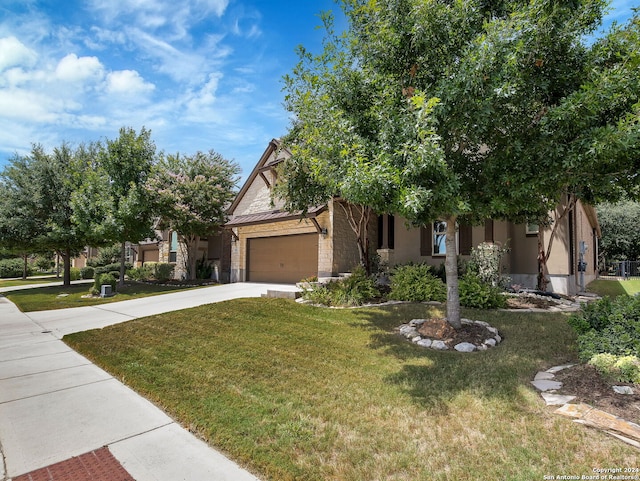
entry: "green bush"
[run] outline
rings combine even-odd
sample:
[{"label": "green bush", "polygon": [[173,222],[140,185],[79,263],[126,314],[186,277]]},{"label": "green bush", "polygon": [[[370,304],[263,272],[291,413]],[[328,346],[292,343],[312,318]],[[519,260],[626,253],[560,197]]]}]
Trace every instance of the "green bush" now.
[{"label": "green bush", "polygon": [[69,269],[70,275],[70,280],[73,281],[81,279],[81,269],[74,267],[70,267],[70,271]]},{"label": "green bush", "polygon": [[465,307],[480,309],[493,309],[506,307],[506,298],[502,293],[501,289],[481,280],[476,274],[469,273],[459,279],[459,288],[460,304]]},{"label": "green bush", "polygon": [[132,279],[139,281],[152,281],[150,280],[167,281],[173,277],[174,267],[172,264],[165,263],[147,262],[141,267],[129,269],[126,274]]},{"label": "green bush", "polygon": [[157,263],[153,265],[154,270],[153,272],[153,276],[156,280],[161,281],[165,281],[169,280],[173,278],[174,270],[175,266],[173,264],[165,263]]},{"label": "green bush", "polygon": [[640,384],[640,359],[635,356],[617,356],[607,353],[602,353],[594,355],[589,361],[589,364],[593,365],[599,373],[607,377],[616,381]]},{"label": "green bush", "polygon": [[50,257],[46,256],[38,256],[35,261],[34,263],[35,265],[40,271],[47,272],[51,271],[55,265],[55,264],[54,260]]},{"label": "green bush", "polygon": [[587,362],[597,354],[606,353],[616,356],[633,356],[640,357],[640,296],[620,296],[613,300],[605,298],[583,306],[582,310],[570,318],[569,323],[578,332],[578,346],[580,359]]},{"label": "green bush", "polygon": [[89,266],[84,266],[86,267],[81,268],[80,272],[82,280],[83,279],[93,279],[95,275],[95,270],[93,267]]},{"label": "green bush", "polygon": [[389,294],[389,299],[419,302],[426,301],[438,301],[442,302],[446,300],[446,287],[442,281],[432,273],[432,267],[426,264],[409,264],[395,267],[392,273],[391,280],[391,290]]},{"label": "green bush", "polygon": [[[24,260],[20,258],[15,258],[11,259],[6,259],[0,260],[0,278],[22,277],[24,268]],[[32,267],[28,263],[27,268],[27,276],[32,275],[33,271]]]},{"label": "green bush", "polygon": [[94,280],[94,284],[90,290],[91,294],[95,295],[99,295],[101,292],[101,285],[111,285],[113,293],[116,291],[116,285],[117,281],[111,274],[107,273],[103,273],[96,276]]},{"label": "green bush", "polygon": [[334,281],[307,289],[303,293],[303,297],[315,303],[330,306],[354,306],[361,305],[379,296],[380,293],[376,286],[375,280],[367,276],[364,268],[359,266],[353,269],[351,275],[342,279]]},{"label": "green bush", "polygon": [[[113,263],[106,265],[98,267],[95,267],[95,273],[96,275],[106,273],[117,271],[118,273],[120,270],[120,264],[118,261],[117,263]],[[132,264],[127,262],[126,264],[125,262],[125,272],[130,269],[134,267],[133,266]]]}]

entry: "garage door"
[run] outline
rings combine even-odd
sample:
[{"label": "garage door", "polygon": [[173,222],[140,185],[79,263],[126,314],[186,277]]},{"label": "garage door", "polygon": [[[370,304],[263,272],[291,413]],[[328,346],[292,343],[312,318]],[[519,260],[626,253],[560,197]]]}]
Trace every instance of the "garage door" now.
[{"label": "garage door", "polygon": [[297,235],[248,239],[247,251],[248,255],[247,262],[247,280],[255,282],[266,282],[295,283],[304,278],[317,275],[318,263],[318,234],[302,234]]}]

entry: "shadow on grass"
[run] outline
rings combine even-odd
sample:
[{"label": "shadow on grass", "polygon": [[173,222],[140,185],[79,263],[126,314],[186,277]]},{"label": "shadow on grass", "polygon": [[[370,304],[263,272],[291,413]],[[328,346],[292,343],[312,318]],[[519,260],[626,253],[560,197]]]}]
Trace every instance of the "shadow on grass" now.
[{"label": "shadow on grass", "polygon": [[531,387],[530,382],[538,370],[576,359],[575,336],[568,324],[566,315],[555,313],[518,313],[498,311],[464,311],[463,317],[485,321],[498,328],[503,339],[501,344],[484,352],[462,353],[451,351],[444,352],[426,349],[409,342],[393,330],[400,325],[414,318],[427,318],[434,314],[433,308],[418,304],[408,304],[358,311],[357,318],[376,331],[371,336],[370,348],[381,351],[401,361],[399,371],[386,377],[385,381],[398,386],[418,404],[428,408],[439,414],[446,414],[448,402],[460,394],[470,392],[477,397],[508,399],[512,403],[522,399],[524,387]]}]

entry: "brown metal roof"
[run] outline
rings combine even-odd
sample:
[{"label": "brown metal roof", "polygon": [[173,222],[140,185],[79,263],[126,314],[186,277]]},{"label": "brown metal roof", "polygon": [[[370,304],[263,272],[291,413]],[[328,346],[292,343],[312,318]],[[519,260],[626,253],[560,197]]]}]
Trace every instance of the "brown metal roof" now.
[{"label": "brown metal roof", "polygon": [[267,223],[291,220],[295,220],[305,218],[314,218],[326,209],[326,205],[310,208],[305,216],[302,215],[302,211],[290,212],[279,210],[275,210],[268,212],[235,216],[230,219],[225,225],[225,227],[234,227]]}]

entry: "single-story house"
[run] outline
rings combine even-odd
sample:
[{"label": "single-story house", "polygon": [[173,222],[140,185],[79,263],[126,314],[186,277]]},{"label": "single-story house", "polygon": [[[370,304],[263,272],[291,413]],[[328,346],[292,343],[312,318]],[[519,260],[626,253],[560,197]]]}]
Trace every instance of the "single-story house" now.
[{"label": "single-story house", "polygon": [[[225,227],[231,232],[230,282],[240,281],[293,283],[308,277],[332,277],[351,270],[359,261],[355,235],[350,227],[340,199],[332,199],[324,205],[310,208],[306,216],[283,210],[283,202],[272,198],[271,190],[278,178],[274,167],[290,155],[275,138],[269,144],[229,209],[231,217]],[[547,264],[550,291],[573,295],[597,277],[598,241],[600,231],[594,207],[578,202],[574,208],[560,220]],[[512,280],[512,284],[535,288],[538,271],[538,226],[531,224],[515,224],[510,222],[487,220],[482,226],[459,226],[457,249],[462,258],[468,257],[472,247],[485,241],[508,246],[510,251],[503,257],[503,270]],[[382,260],[390,267],[409,262],[423,262],[436,266],[444,262],[444,237],[443,222],[435,222],[431,227],[411,228],[403,217],[385,214],[373,219],[370,228],[370,245],[375,246]],[[549,243],[551,229],[540,227],[545,248]]]}]

